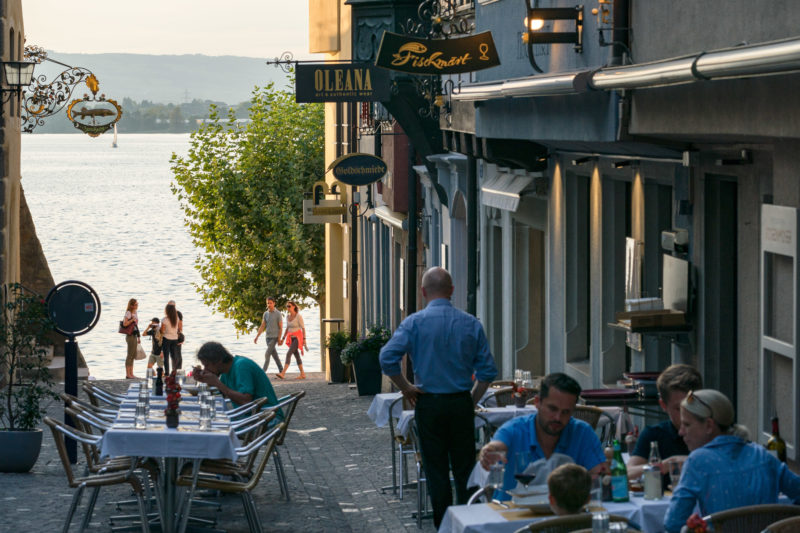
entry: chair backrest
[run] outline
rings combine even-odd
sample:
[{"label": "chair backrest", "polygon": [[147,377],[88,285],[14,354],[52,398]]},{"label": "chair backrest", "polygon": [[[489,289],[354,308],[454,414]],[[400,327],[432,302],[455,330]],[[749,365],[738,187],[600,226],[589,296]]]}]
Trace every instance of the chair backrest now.
[{"label": "chair backrest", "polygon": [[505,387],[511,386],[511,387],[515,386],[515,382],[511,380],[499,380],[491,382],[489,386],[492,388],[496,388]]},{"label": "chair backrest", "polygon": [[258,459],[255,463],[250,478],[244,484],[243,488],[248,491],[252,490],[258,483],[267,463],[268,463],[280,436],[285,434],[286,427],[289,425],[286,421],[282,423],[253,441],[248,447],[254,455],[258,455]]},{"label": "chair backrest", "polygon": [[783,519],[771,524],[764,529],[763,533],[795,533],[800,531],[800,516],[795,516],[795,517]]},{"label": "chair backrest", "polygon": [[117,407],[121,404],[125,397],[88,382],[84,382],[82,386],[84,390],[87,394],[92,404],[99,407],[101,406],[101,402]]},{"label": "chair backrest", "polygon": [[513,403],[513,387],[501,387],[499,388],[491,389],[485,397],[481,400],[480,405],[485,406],[490,406],[490,400],[493,399],[497,407],[501,407],[509,405]]},{"label": "chair backrest", "polygon": [[45,424],[49,426],[53,435],[57,450],[66,474],[68,483],[72,487],[75,483],[75,476],[68,455],[64,435],[68,436],[81,443],[95,446],[100,442],[100,437],[87,434],[79,430],[70,427],[63,423],[49,417],[44,417]]},{"label": "chair backrest", "polygon": [[586,422],[594,429],[596,429],[600,418],[603,413],[602,409],[593,406],[581,405],[576,405],[575,409],[573,412],[572,417]]},{"label": "chair backrest", "polygon": [[75,396],[61,391],[58,396],[64,401],[66,405],[73,406],[80,410],[93,412],[97,416],[101,418],[105,418],[112,422],[115,419],[118,411],[117,409],[99,407],[92,403],[82,400]]},{"label": "chair backrest", "polygon": [[283,424],[279,427],[283,428],[277,439],[276,445],[282,445],[291,420],[299,400],[306,395],[305,391],[294,392],[287,400],[278,404],[275,408],[283,408],[284,415]]},{"label": "chair backrest", "polygon": [[269,400],[265,397],[261,397],[253,400],[247,403],[226,411],[226,414],[231,418],[235,418],[245,413],[254,413],[265,404]]},{"label": "chair backrest", "polygon": [[[580,514],[561,516],[540,521],[531,524],[517,531],[517,533],[529,532],[544,533],[570,533],[579,529],[591,527],[592,515],[588,513],[582,513]],[[609,522],[622,522],[628,525],[628,519],[622,516],[614,515],[610,515]]]},{"label": "chair backrest", "polygon": [[721,511],[710,515],[704,519],[711,523],[716,533],[759,532],[773,523],[791,517],[800,516],[800,506],[777,504],[762,504]]}]

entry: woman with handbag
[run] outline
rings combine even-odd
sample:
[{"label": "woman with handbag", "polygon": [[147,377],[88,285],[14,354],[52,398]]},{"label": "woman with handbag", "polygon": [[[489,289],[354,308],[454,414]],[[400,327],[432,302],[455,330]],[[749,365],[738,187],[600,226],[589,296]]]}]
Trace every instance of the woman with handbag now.
[{"label": "woman with handbag", "polygon": [[138,305],[137,299],[131,298],[128,303],[124,317],[120,324],[120,332],[126,335],[127,354],[125,363],[126,373],[126,379],[137,379],[133,372],[134,361],[137,353],[137,348],[140,341],[138,326],[138,315],[137,313]]},{"label": "woman with handbag", "polygon": [[182,362],[177,349],[178,341],[179,337],[182,333],[182,320],[180,320],[175,304],[168,304],[165,309],[166,316],[162,319],[160,328],[162,335],[162,350],[164,361],[165,375],[170,374],[170,364],[172,363],[173,369],[178,369],[182,367]]},{"label": "woman with handbag", "polygon": [[302,361],[298,350],[301,346],[307,350],[306,335],[303,318],[299,313],[299,308],[294,302],[290,301],[287,304],[287,326],[280,343],[285,343],[289,348],[284,366],[280,373],[275,376],[283,380],[291,362],[292,355],[294,355],[300,371],[300,376],[296,379],[306,379]]}]

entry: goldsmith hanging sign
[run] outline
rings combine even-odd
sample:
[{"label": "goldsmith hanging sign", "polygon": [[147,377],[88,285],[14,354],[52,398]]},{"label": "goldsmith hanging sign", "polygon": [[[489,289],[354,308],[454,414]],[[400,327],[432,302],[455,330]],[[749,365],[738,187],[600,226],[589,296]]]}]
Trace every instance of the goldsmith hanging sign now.
[{"label": "goldsmith hanging sign", "polygon": [[313,102],[355,102],[384,101],[390,99],[390,79],[388,73],[371,65],[360,63],[314,64],[300,64],[296,68],[296,101],[300,103]]},{"label": "goldsmith hanging sign", "polygon": [[334,177],[339,181],[348,185],[358,186],[370,184],[382,178],[387,173],[387,164],[380,158],[371,154],[361,153],[351,153],[342,156],[334,161],[329,165],[328,170],[332,170]]},{"label": "goldsmith hanging sign", "polygon": [[499,65],[500,61],[490,32],[489,31],[467,37],[448,39],[421,39],[389,32],[384,32],[375,65],[388,69],[417,74],[454,74],[475,71]]}]

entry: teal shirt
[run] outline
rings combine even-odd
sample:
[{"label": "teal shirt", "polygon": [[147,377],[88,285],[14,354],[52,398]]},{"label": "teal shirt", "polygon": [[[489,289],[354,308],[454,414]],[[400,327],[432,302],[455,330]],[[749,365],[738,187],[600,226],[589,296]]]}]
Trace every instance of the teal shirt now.
[{"label": "teal shirt", "polygon": [[[276,405],[278,402],[276,394],[267,375],[258,364],[248,358],[240,356],[234,356],[233,364],[228,372],[220,375],[220,381],[228,387],[238,392],[252,395],[253,400],[264,397],[268,400],[266,406]],[[282,419],[283,417],[280,411],[277,418]],[[238,407],[237,403],[232,401],[234,407]]]}]

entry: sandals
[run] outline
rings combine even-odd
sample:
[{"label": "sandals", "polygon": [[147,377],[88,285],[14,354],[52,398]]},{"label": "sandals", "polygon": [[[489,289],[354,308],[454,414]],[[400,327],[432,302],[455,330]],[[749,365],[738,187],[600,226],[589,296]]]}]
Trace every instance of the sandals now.
[{"label": "sandals", "polygon": [[283,380],[284,379],[284,375],[280,374],[276,374],[275,377]]}]

